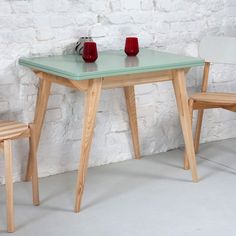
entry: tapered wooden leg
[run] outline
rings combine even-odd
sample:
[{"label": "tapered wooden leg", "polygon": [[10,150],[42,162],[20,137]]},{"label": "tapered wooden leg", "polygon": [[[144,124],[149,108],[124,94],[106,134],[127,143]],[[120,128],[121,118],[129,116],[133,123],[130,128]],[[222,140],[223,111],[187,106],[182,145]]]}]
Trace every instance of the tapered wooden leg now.
[{"label": "tapered wooden leg", "polygon": [[35,134],[35,125],[33,124],[31,124],[29,125],[30,129],[30,139],[29,137],[30,143],[30,150],[29,155],[31,160],[32,170],[32,186],[33,200],[33,204],[35,205],[39,205],[40,203],[39,198],[39,194],[38,177],[37,160],[36,151]]},{"label": "tapered wooden leg", "polygon": [[99,102],[100,95],[101,91],[102,79],[97,79],[93,80],[90,80],[85,102],[85,108],[84,121],[82,138],[81,142],[80,159],[78,174],[77,179],[76,191],[75,212],[79,212],[84,188],[85,177],[86,175],[88,165],[89,153],[92,141],[94,128],[95,125],[96,113]]},{"label": "tapered wooden leg", "polygon": [[5,172],[6,190],[6,194],[7,212],[7,231],[10,232],[14,232],[14,214],[13,195],[13,190],[12,171],[12,156],[11,141],[9,140],[5,140],[4,143],[4,149],[5,167]]},{"label": "tapered wooden leg", "polygon": [[199,181],[198,180],[197,172],[195,155],[194,148],[192,133],[191,122],[188,104],[188,97],[186,87],[186,82],[184,70],[180,69],[174,72],[173,80],[173,84],[175,92],[176,98],[182,129],[185,144],[185,148],[187,153],[191,171],[192,175],[192,180],[195,182]]},{"label": "tapered wooden leg", "polygon": [[[193,116],[193,105],[194,101],[190,99],[189,102],[189,110],[191,122],[191,126],[192,128]],[[184,158],[184,169],[187,170],[190,168],[189,165],[189,163],[186,150],[185,149]]]},{"label": "tapered wooden leg", "polygon": [[203,118],[204,110],[198,110],[198,114],[196,128],[195,132],[194,141],[195,153],[198,153],[199,148],[200,138],[202,123]]},{"label": "tapered wooden leg", "polygon": [[[46,79],[40,79],[39,86],[39,88],[37,98],[36,107],[34,119],[35,131],[35,153],[37,153],[38,146],[41,133],[41,131],[45,115],[47,107],[48,99],[50,93],[51,83],[51,82]],[[28,159],[27,170],[25,179],[26,181],[30,181],[32,176],[31,158],[29,157]]]},{"label": "tapered wooden leg", "polygon": [[140,148],[139,143],[138,130],[137,117],[136,110],[135,95],[134,86],[127,86],[129,87],[124,87],[125,98],[129,117],[130,129],[131,127],[132,140],[134,149],[135,159],[140,159]]}]

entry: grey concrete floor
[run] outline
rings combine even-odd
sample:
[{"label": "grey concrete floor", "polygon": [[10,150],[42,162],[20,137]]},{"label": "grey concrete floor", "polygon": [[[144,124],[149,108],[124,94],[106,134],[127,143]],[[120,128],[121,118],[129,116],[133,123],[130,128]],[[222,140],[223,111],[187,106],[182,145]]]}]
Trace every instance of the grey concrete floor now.
[{"label": "grey concrete floor", "polygon": [[[215,142],[202,145],[198,157],[198,171],[201,178],[199,183],[192,183],[190,172],[182,169],[183,150],[175,150],[160,154],[142,158],[141,160],[131,160],[89,169],[86,181],[86,186],[80,214],[73,213],[76,171],[40,179],[40,189],[41,205],[36,207],[31,204],[31,183],[18,183],[14,184],[15,206],[15,212],[16,236],[46,236],[50,235],[61,236],[145,236],[192,236],[196,235],[203,236],[232,236],[236,236],[236,190],[235,186],[236,180],[236,139],[229,139],[223,141]],[[0,186],[0,215],[0,235],[7,235],[6,230],[5,197],[4,186]]]}]

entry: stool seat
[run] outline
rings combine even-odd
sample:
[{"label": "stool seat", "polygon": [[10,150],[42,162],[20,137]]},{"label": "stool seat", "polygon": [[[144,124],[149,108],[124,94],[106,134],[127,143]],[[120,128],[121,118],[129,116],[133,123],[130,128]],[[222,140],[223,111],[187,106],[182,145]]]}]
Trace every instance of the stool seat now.
[{"label": "stool seat", "polygon": [[28,125],[23,123],[14,121],[10,121],[0,120],[0,141],[2,141],[8,139],[12,139],[16,138],[21,135],[29,129]]}]

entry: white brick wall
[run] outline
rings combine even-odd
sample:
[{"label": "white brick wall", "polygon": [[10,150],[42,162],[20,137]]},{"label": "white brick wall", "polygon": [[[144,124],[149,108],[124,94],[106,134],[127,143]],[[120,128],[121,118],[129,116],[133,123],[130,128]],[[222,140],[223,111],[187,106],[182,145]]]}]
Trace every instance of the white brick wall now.
[{"label": "white brick wall", "polygon": [[[38,80],[31,71],[18,65],[17,61],[20,56],[33,56],[64,53],[69,51],[71,45],[81,36],[92,35],[98,44],[99,50],[123,48],[125,37],[130,34],[139,36],[141,46],[183,54],[197,55],[197,46],[201,38],[208,34],[218,35],[223,34],[236,36],[236,0],[218,0],[198,1],[176,0],[89,0],[85,1],[67,0],[0,0],[0,119],[15,119],[27,122],[32,121],[38,84]],[[43,176],[76,169],[78,164],[83,114],[83,94],[61,86],[53,85],[39,150],[39,175]],[[179,146],[183,143],[172,86],[169,82],[141,86],[137,86],[137,107],[142,155],[146,155],[165,151]],[[95,136],[91,152],[90,166],[119,161],[131,158],[133,154],[127,115],[122,89],[103,91],[97,117],[97,125],[95,131]],[[204,123],[202,142],[227,138],[236,137],[236,123],[235,114],[221,110],[207,111]],[[217,66],[211,71],[210,90],[236,91],[236,71],[234,66]],[[20,180],[24,174],[28,147],[26,140],[16,141],[14,148],[14,180]],[[188,82],[189,92],[198,91],[200,84],[202,69],[193,69],[188,76]],[[0,165],[0,178],[3,178],[3,161]]]}]

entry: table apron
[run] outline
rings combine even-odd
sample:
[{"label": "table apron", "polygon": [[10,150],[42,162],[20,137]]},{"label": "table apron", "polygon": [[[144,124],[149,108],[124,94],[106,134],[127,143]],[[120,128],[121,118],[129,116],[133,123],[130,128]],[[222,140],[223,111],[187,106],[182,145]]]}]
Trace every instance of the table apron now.
[{"label": "table apron", "polygon": [[[164,71],[149,72],[145,73],[130,74],[115,76],[103,77],[102,80],[102,89],[107,89],[123,87],[132,86],[140,84],[152,83],[159,82],[168,81],[173,79],[173,70],[166,70]],[[55,75],[50,74],[40,71],[34,71],[39,78],[41,79],[45,79],[53,83],[55,83],[79,90],[83,91],[87,91],[88,89],[89,84],[89,80],[75,80],[69,79]]]},{"label": "table apron", "polygon": [[150,83],[159,82],[165,81],[172,80],[172,71],[170,70],[166,71],[162,71],[154,72],[143,73],[124,75],[111,77],[107,77],[103,78],[102,87],[104,89],[132,86],[140,84]]}]

